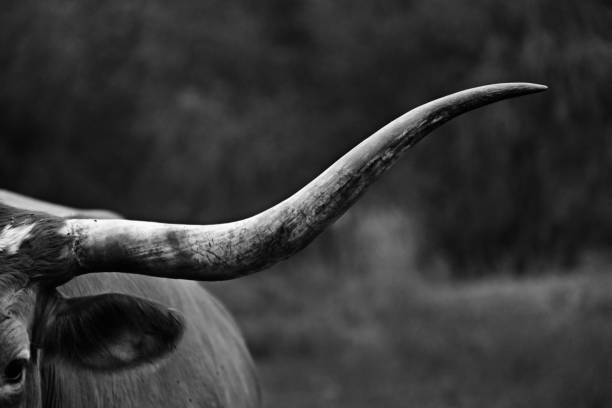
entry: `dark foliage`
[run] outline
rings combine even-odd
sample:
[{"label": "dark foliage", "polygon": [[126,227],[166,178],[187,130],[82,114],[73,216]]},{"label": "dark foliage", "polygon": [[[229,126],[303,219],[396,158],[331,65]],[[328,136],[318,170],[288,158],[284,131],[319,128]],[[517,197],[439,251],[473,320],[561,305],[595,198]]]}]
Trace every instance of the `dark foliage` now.
[{"label": "dark foliage", "polygon": [[447,126],[434,140],[421,146],[376,188],[377,203],[403,207],[418,217],[426,234],[421,250],[423,258],[443,256],[458,274],[476,273],[504,263],[519,271],[537,262],[572,263],[582,251],[610,246],[612,239],[612,191],[608,180],[612,170],[611,122],[606,108],[612,104],[612,9],[605,1],[478,1],[467,3],[440,1],[335,2],[299,1],[250,2],[127,0],[122,1],[6,0],[0,13],[0,172],[4,188],[82,207],[107,207],[135,217],[182,221],[216,222],[248,215],[287,196],[370,132],[411,107],[456,90],[486,83],[519,80],[545,83],[552,89],[546,95],[496,106]]}]

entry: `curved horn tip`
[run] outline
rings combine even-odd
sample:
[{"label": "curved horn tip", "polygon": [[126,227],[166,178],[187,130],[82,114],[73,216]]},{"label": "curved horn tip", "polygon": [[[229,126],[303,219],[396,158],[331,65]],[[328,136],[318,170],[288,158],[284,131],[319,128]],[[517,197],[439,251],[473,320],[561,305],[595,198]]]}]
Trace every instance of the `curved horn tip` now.
[{"label": "curved horn tip", "polygon": [[532,88],[538,92],[544,91],[548,89],[548,86],[546,85],[540,84],[528,83]]},{"label": "curved horn tip", "polygon": [[542,84],[530,83],[527,82],[523,83],[519,83],[516,85],[522,85],[527,90],[529,90],[535,92],[542,92],[547,90],[548,86]]},{"label": "curved horn tip", "polygon": [[511,89],[522,92],[520,94],[526,94],[542,92],[547,90],[548,86],[540,84],[531,83],[525,82],[512,82],[508,83],[499,83],[492,86],[498,86],[505,89]]},{"label": "curved horn tip", "polygon": [[440,103],[445,104],[452,103],[466,104],[460,110],[461,113],[495,102],[505,99],[542,92],[549,88],[545,85],[523,82],[509,82],[507,83],[497,83],[480,86],[464,90],[438,99],[420,107],[429,107]]}]

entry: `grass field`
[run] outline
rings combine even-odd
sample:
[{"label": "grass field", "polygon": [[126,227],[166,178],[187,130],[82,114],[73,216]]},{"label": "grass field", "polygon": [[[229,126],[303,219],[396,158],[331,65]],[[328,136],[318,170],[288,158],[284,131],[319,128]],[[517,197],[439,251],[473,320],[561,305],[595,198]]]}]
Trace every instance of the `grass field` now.
[{"label": "grass field", "polygon": [[348,273],[345,267],[331,269],[323,263],[312,262],[319,247],[291,265],[291,271],[284,271],[282,265],[270,273],[227,284],[214,285],[213,289],[233,311],[245,333],[259,368],[267,407],[481,407],[612,407],[612,277],[604,263],[582,267],[579,272],[522,279],[501,278],[459,283],[427,282],[410,273],[389,267],[370,272],[367,266]]}]

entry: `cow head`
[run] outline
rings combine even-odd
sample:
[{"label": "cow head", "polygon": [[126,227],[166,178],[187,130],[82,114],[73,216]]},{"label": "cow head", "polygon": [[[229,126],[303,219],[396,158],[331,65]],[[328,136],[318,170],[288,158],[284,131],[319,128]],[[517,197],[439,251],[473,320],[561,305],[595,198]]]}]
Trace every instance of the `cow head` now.
[{"label": "cow head", "polygon": [[304,247],[357,200],[365,189],[396,161],[402,152],[414,145],[432,130],[459,114],[502,99],[542,91],[546,87],[530,84],[512,83],[485,86],[453,94],[416,108],[387,125],[353,149],[300,191],[274,207],[245,220],[219,225],[177,225],[110,219],[80,219],[0,205],[0,406],[18,406],[29,398],[36,398],[40,388],[37,366],[51,360],[95,370],[116,370],[132,367],[157,358],[173,349],[183,330],[181,318],[174,312],[147,300],[118,294],[66,299],[55,288],[82,273],[117,271],[180,279],[209,280],[231,279],[255,272],[290,256]]},{"label": "cow head", "polygon": [[66,220],[47,214],[21,210],[0,204],[0,407],[36,406],[40,396],[40,364],[55,361],[97,371],[113,371],[136,366],[156,359],[166,354],[175,347],[183,331],[182,318],[178,313],[148,300],[121,294],[104,294],[95,296],[64,298],[55,288],[66,280],[75,266],[65,262],[70,256],[70,241],[58,234]]}]

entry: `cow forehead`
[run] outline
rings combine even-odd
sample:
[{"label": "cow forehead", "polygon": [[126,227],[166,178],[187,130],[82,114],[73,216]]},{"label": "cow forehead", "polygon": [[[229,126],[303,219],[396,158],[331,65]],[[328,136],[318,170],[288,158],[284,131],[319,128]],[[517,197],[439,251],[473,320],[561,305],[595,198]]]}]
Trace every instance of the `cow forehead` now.
[{"label": "cow forehead", "polygon": [[37,223],[27,223],[29,224],[13,225],[9,224],[4,226],[0,232],[0,253],[4,253],[6,255],[13,255],[17,253],[23,242],[31,237],[31,233],[36,224]]}]

